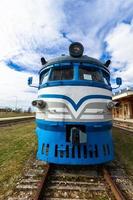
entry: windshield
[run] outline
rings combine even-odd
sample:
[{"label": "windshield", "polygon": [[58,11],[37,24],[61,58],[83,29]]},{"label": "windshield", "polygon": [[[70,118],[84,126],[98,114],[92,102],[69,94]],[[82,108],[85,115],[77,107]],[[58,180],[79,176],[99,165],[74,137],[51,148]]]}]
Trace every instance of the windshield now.
[{"label": "windshield", "polygon": [[79,69],[79,79],[82,80],[90,80],[102,82],[103,80],[102,75],[100,70],[93,68],[87,68],[89,69],[81,67]]},{"label": "windshield", "polygon": [[79,70],[79,79],[81,80],[85,80],[99,82],[104,83],[108,85],[109,85],[109,75],[107,73],[100,69],[91,67],[88,68],[84,67],[80,67]]},{"label": "windshield", "polygon": [[58,67],[60,68],[53,68],[50,75],[49,80],[49,81],[64,80],[72,80],[73,78],[73,67],[62,67],[64,68]]},{"label": "windshield", "polygon": [[86,82],[87,84],[87,81],[92,83],[93,82],[104,83],[102,84],[110,85],[110,77],[109,73],[104,70],[104,69],[96,67],[90,66],[84,66],[80,65],[78,66],[74,64],[75,65],[67,65],[63,64],[65,65],[52,66],[54,65],[49,66],[49,68],[45,69],[40,75],[40,84],[42,85],[48,82],[57,81],[68,81],[66,80],[76,81],[81,80]]}]

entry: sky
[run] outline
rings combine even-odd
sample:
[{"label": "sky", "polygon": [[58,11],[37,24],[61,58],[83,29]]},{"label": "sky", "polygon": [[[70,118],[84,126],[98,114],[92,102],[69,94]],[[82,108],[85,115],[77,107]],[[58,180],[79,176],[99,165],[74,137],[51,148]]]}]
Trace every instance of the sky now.
[{"label": "sky", "polygon": [[115,86],[114,81],[115,77],[122,77],[123,83],[121,87],[122,88],[133,86],[133,19],[133,0],[85,0],[10,0],[0,0],[0,107],[8,106],[9,107],[26,109],[31,106],[31,101],[37,97],[37,89],[31,88],[27,85],[27,78],[32,75],[37,85],[38,72],[41,67],[40,59],[43,55],[47,60],[63,54],[68,54],[68,48],[71,42],[79,41],[84,45],[86,55],[99,59],[104,62],[108,59],[112,60],[110,68],[112,79],[112,85]]}]

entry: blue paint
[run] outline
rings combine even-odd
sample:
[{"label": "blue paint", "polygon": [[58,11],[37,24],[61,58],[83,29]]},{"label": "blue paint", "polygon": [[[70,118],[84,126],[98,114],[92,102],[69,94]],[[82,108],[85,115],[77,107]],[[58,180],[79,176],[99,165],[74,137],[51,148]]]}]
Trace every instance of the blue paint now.
[{"label": "blue paint", "polygon": [[96,87],[106,89],[112,91],[112,89],[110,85],[106,85],[103,83],[93,81],[83,80],[76,80],[78,81],[74,80],[66,80],[62,81],[63,80],[59,81],[51,81],[50,83],[50,81],[44,84],[39,86],[39,89],[44,88],[58,86],[80,86],[78,87],[83,86]]},{"label": "blue paint", "polygon": [[102,122],[73,122],[57,121],[51,121],[39,119],[36,119],[36,124],[37,122],[38,127],[43,129],[45,126],[45,129],[53,131],[56,131],[57,130],[57,126],[59,131],[62,130],[64,130],[64,127],[67,125],[72,125],[70,124],[77,125],[85,125],[88,129],[89,130],[100,131],[98,130],[105,131],[107,129],[111,129],[112,127],[112,121]]},{"label": "blue paint", "polygon": [[[74,145],[70,142],[66,142],[66,132],[64,127],[64,129],[60,129],[56,128],[56,130],[52,130],[52,131],[45,129],[45,127],[42,129],[38,127],[36,130],[36,132],[38,139],[39,144],[38,147],[37,158],[40,160],[46,161],[50,163],[65,164],[74,164],[78,165],[99,164],[113,160],[114,156],[113,151],[112,138],[110,129],[105,131],[88,131],[88,128],[86,132],[87,136],[87,142],[84,144],[85,143],[80,143],[80,158],[78,155],[79,150],[77,145]],[[85,156],[84,149],[84,145],[87,145],[86,146],[86,158],[83,156]],[[106,155],[103,148],[104,144],[106,149]],[[66,148],[66,144],[69,149],[67,152]],[[96,155],[96,145],[98,150]],[[107,147],[106,147],[108,144],[109,152],[108,151]],[[74,153],[71,152],[73,151]],[[69,151],[69,156],[68,154]]]},{"label": "blue paint", "polygon": [[55,126],[61,126],[73,124],[80,125],[92,126],[96,127],[100,127],[107,126],[107,125],[112,126],[112,120],[110,121],[102,121],[98,122],[100,121],[94,122],[72,122],[58,121],[53,121],[38,119],[36,119],[36,121],[41,122],[45,125],[47,124]]},{"label": "blue paint", "polygon": [[[76,80],[72,82],[75,84],[76,84],[76,83],[79,78],[79,63],[74,63],[74,80]],[[78,84],[79,86],[79,82],[78,80]]]},{"label": "blue paint", "polygon": [[71,104],[75,110],[79,110],[78,109],[82,104],[84,102],[89,99],[100,99],[98,98],[103,99],[107,99],[111,100],[112,98],[113,97],[102,95],[90,95],[86,96],[81,99],[80,100],[77,104],[69,97],[64,95],[50,94],[45,94],[43,95],[39,95],[38,98],[55,98],[64,99],[68,101],[70,104],[71,102]]}]

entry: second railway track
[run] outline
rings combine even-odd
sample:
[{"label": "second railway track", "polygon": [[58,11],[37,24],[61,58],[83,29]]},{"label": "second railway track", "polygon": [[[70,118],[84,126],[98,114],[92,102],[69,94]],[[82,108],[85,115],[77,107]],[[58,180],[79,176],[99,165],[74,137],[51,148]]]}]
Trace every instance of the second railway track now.
[{"label": "second railway track", "polygon": [[4,127],[17,124],[22,123],[26,123],[31,121],[36,117],[32,116],[24,116],[20,117],[16,117],[4,118],[0,118],[0,127]]}]

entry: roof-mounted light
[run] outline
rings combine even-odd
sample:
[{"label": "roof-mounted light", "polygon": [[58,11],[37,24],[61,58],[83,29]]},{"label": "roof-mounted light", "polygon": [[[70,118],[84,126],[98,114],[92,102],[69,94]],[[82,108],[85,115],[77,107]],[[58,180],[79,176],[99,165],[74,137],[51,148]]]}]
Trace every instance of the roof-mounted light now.
[{"label": "roof-mounted light", "polygon": [[47,62],[43,56],[41,59],[41,64],[44,65],[47,63]]},{"label": "roof-mounted light", "polygon": [[107,60],[105,64],[104,65],[108,68],[111,63],[111,60]]},{"label": "roof-mounted light", "polygon": [[69,52],[72,57],[81,57],[83,54],[84,48],[82,44],[78,42],[76,42],[72,43],[69,47]]}]

